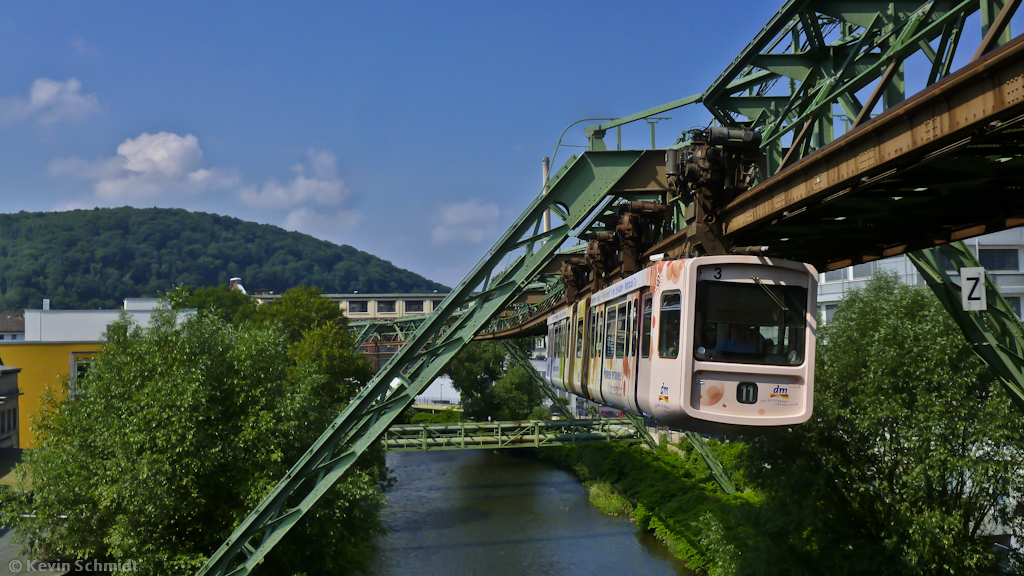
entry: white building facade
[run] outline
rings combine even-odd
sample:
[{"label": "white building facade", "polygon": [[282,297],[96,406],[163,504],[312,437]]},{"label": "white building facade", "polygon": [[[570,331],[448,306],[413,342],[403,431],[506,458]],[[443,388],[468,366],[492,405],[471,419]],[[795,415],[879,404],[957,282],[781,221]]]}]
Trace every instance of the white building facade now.
[{"label": "white building facade", "polygon": [[[1024,270],[1020,267],[1024,259],[1024,228],[1015,228],[971,239],[965,242],[974,254],[1011,308],[1021,317],[1021,306],[1024,295]],[[825,322],[829,321],[846,293],[855,289],[862,288],[873,274],[882,270],[894,271],[904,283],[911,285],[924,285],[925,281],[911,261],[905,255],[822,273],[819,277],[818,300],[818,312]],[[958,280],[958,271],[951,270],[951,278]]]}]

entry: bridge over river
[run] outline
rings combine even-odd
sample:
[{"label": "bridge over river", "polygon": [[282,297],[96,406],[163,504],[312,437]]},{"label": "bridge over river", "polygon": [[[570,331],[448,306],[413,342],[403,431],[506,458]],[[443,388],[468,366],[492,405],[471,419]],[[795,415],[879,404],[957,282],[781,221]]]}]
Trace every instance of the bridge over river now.
[{"label": "bridge over river", "polygon": [[384,437],[386,451],[412,451],[490,449],[576,445],[599,442],[641,443],[646,441],[646,430],[637,427],[633,420],[626,418],[537,421],[468,422],[446,424],[398,425],[389,428]]}]

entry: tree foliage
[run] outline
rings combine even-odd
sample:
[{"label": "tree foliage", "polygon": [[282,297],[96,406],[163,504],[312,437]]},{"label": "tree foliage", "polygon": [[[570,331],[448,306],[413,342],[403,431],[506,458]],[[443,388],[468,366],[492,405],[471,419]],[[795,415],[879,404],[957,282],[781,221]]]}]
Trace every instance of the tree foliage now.
[{"label": "tree foliage", "polygon": [[250,321],[256,316],[257,302],[253,299],[240,291],[230,289],[226,283],[218,286],[213,286],[194,288],[190,286],[178,286],[168,292],[165,297],[171,307],[175,309],[186,309],[191,308],[214,313],[227,322],[237,324]]},{"label": "tree foliage", "polygon": [[[31,492],[10,492],[4,498],[3,521],[14,528],[30,550],[65,557],[111,561],[134,559],[142,574],[179,574],[194,572],[256,503],[261,500],[371,375],[369,364],[352,349],[352,338],[343,325],[332,319],[309,318],[291,334],[278,319],[285,316],[300,318],[317,296],[304,291],[282,301],[266,321],[231,324],[215,312],[204,311],[184,320],[168,309],[157,314],[149,328],[136,327],[126,316],[109,326],[107,340],[93,368],[78,382],[79,398],[72,399],[63,394],[50,394],[34,424],[39,432],[39,448],[27,453],[17,473]],[[384,501],[378,483],[383,465],[380,450],[368,454],[277,547],[261,569],[269,574],[327,573],[344,575],[366,568],[371,537],[384,531],[378,516]]]},{"label": "tree foliage", "polygon": [[[474,419],[482,419],[489,416],[496,420],[527,420],[544,399],[544,394],[523,367],[514,365],[503,344],[496,342],[471,342],[446,366],[446,372],[452,381],[452,385],[461,394],[465,416]],[[513,342],[525,351],[529,345],[530,338]]]},{"label": "tree foliage", "polygon": [[158,296],[179,285],[215,286],[234,276],[242,277],[247,287],[281,292],[295,285],[319,286],[329,293],[367,293],[447,291],[445,287],[350,246],[333,244],[304,234],[224,216],[173,209],[138,209],[127,207],[45,213],[0,214],[0,311],[39,306],[42,298],[49,298],[54,309],[116,308],[124,297]]},{"label": "tree foliage", "polygon": [[1004,525],[1024,537],[1023,508],[1016,505],[1024,491],[1024,438],[1020,417],[992,373],[981,363],[937,300],[925,288],[903,286],[895,276],[878,275],[864,289],[847,295],[830,323],[820,330],[815,383],[815,405],[812,420],[783,434],[753,439],[748,452],[751,479],[765,495],[764,506],[746,521],[749,530],[732,534],[731,542],[718,541],[720,556],[733,559],[736,574],[982,574],[993,570],[992,542],[983,537],[987,526]]}]

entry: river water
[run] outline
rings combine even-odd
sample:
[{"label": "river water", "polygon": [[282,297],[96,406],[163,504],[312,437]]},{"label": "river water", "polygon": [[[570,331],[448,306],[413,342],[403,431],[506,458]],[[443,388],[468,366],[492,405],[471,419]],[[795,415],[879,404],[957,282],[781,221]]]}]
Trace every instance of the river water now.
[{"label": "river water", "polygon": [[380,539],[375,571],[380,576],[509,576],[542,575],[562,576],[606,574],[627,575],[692,575],[654,536],[639,530],[626,518],[605,516],[589,504],[587,492],[572,474],[543,462],[480,450],[454,451],[388,453],[387,460],[397,480],[387,494],[389,500],[383,517],[390,534]]}]

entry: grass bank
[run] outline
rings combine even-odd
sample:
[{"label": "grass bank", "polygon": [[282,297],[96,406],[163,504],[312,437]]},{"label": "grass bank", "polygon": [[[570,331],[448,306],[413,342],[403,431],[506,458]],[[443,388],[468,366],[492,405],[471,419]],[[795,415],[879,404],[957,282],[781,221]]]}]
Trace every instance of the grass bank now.
[{"label": "grass bank", "polygon": [[[715,563],[716,536],[737,528],[744,509],[756,504],[756,495],[751,492],[727,495],[715,484],[702,460],[694,453],[670,451],[664,448],[654,451],[640,447],[617,444],[597,444],[583,446],[542,449],[535,452],[539,458],[557,463],[574,471],[589,489],[591,504],[609,515],[629,515],[639,527],[651,531],[693,570],[706,571]],[[730,455],[724,447],[717,447],[721,457]]]}]

